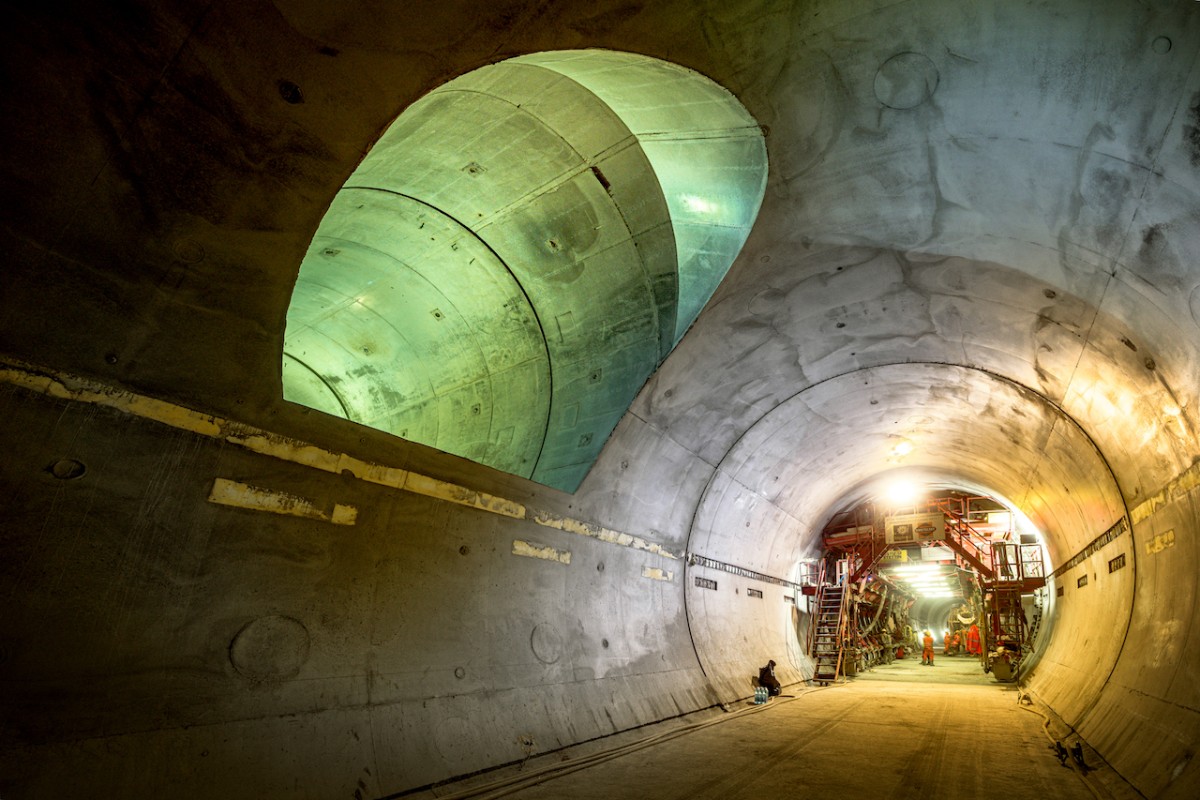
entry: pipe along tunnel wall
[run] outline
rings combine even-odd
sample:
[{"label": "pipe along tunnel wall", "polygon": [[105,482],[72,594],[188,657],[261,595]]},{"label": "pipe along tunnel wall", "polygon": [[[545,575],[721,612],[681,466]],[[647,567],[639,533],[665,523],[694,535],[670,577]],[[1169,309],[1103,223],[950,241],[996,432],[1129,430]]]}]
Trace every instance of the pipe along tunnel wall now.
[{"label": "pipe along tunnel wall", "polygon": [[[0,484],[5,488],[0,561],[0,794],[4,797],[322,797],[386,795],[748,695],[757,666],[774,657],[785,682],[811,674],[794,634],[805,625],[780,584],[815,547],[824,520],[893,473],[976,487],[1010,498],[1044,531],[1057,573],[1056,625],[1029,685],[1147,797],[1190,798],[1200,790],[1200,636],[1197,394],[1200,350],[1200,3],[1066,0],[1040,6],[988,0],[625,2],[375,4],[248,1],[192,7],[133,0],[116,13],[99,5],[13,7],[0,52],[9,117],[0,130],[3,267],[0,271]],[[401,112],[458,76],[513,56],[592,48],[633,53],[691,68],[730,92],[760,126],[768,164],[766,192],[746,244],[695,323],[637,393],[590,467],[571,462],[571,495],[284,401],[280,370],[289,300],[314,230],[365,154]],[[537,219],[538,240],[568,241],[553,219]]]}]

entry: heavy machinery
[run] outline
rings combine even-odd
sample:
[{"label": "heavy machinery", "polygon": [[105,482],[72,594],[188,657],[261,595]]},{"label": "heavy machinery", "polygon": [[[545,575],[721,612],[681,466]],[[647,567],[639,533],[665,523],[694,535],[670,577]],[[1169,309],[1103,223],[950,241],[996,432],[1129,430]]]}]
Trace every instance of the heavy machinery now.
[{"label": "heavy machinery", "polygon": [[1026,600],[1045,585],[1046,575],[1041,544],[1011,530],[1011,514],[994,499],[959,493],[950,494],[908,508],[885,510],[868,501],[836,516],[824,531],[825,556],[816,592],[817,602],[809,638],[809,650],[817,664],[814,680],[825,683],[889,659],[898,643],[897,630],[907,627],[907,612],[917,597],[962,597],[971,609],[972,623],[977,621],[981,644],[979,656],[982,668],[1001,682],[1015,679],[1023,656],[1032,648],[1032,631],[1026,616]]}]

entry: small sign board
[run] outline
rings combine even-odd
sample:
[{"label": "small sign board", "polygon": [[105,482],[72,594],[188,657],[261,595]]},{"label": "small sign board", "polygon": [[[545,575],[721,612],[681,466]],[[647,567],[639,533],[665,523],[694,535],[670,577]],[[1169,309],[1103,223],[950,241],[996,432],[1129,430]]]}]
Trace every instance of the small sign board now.
[{"label": "small sign board", "polygon": [[885,518],[885,534],[887,543],[896,545],[913,544],[945,540],[947,535],[945,515],[939,512],[918,514],[898,515]]}]

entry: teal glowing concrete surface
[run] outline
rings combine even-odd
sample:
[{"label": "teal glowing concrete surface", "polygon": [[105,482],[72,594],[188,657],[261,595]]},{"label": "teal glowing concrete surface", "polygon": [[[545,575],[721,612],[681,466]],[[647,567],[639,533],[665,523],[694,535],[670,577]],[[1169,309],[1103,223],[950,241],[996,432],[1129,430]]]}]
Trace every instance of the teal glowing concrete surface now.
[{"label": "teal glowing concrete surface", "polygon": [[766,153],[760,129],[731,94],[697,73],[653,58],[589,49],[524,56],[475,71],[443,85],[406,109],[373,148],[330,205],[301,266],[289,311],[282,364],[285,399],[570,491],[578,485],[643,382],[691,325],[736,257],[749,233],[765,189]]}]

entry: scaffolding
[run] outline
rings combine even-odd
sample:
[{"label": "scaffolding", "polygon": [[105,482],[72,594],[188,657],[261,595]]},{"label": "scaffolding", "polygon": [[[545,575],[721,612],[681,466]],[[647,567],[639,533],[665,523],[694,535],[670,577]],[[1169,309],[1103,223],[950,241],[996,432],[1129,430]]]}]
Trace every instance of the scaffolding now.
[{"label": "scaffolding", "polygon": [[[1031,634],[1022,598],[1044,587],[1047,579],[1041,544],[1013,540],[1011,527],[996,540],[974,526],[994,524],[983,516],[998,510],[979,507],[981,500],[994,504],[994,499],[964,495],[939,498],[895,511],[935,517],[909,527],[922,535],[915,543],[893,541],[888,523],[914,522],[900,517],[879,517],[874,505],[867,503],[833,518],[824,535],[827,562],[839,565],[835,581],[830,581],[823,562],[814,593],[819,599],[811,624],[809,650],[818,660],[817,681],[845,673],[845,638],[857,632],[847,629],[846,599],[850,590],[872,575],[890,549],[917,545],[947,548],[963,574],[972,573],[982,601],[983,666],[1000,680],[1008,680],[1032,645]],[[834,563],[835,553],[843,557]]]}]

